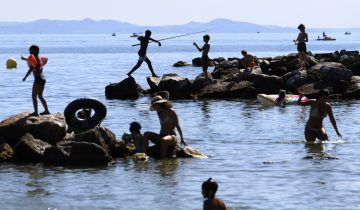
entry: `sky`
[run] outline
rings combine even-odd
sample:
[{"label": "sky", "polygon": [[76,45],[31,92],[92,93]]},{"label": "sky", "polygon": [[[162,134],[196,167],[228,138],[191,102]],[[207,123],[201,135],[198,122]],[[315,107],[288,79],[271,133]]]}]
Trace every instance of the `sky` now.
[{"label": "sky", "polygon": [[164,0],[0,0],[1,4],[0,21],[15,21],[26,22],[40,19],[63,20],[81,20],[85,18],[90,18],[96,20],[116,20],[145,26],[176,25],[184,24],[192,21],[201,22],[207,22],[219,18],[224,18],[236,21],[241,21],[264,25],[271,25],[296,27],[299,23],[303,23],[308,27],[333,28],[360,27],[360,0],[276,0]]}]

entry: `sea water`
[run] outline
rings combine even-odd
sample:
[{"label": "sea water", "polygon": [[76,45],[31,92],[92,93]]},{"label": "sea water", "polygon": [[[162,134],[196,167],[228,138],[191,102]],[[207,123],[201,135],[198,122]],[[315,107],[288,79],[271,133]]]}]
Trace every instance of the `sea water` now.
[{"label": "sea water", "polygon": [[[310,108],[295,106],[262,108],[256,100],[173,100],[185,138],[189,145],[209,155],[210,159],[190,159],[134,161],[129,159],[117,159],[115,165],[109,167],[93,168],[52,167],[39,164],[0,164],[0,209],[202,209],[201,183],[210,177],[218,181],[219,187],[217,195],[222,198],[230,209],[359,209],[360,165],[358,152],[360,131],[359,100],[330,100],[343,140],[337,137],[328,118],[323,121],[331,140],[323,144],[305,144],[304,129]],[[50,58],[43,71],[47,79],[44,96],[52,113],[62,112],[70,101],[83,97],[96,97],[107,106],[108,114],[102,125],[112,130],[119,139],[128,130],[130,121],[139,121],[142,125],[142,131],[158,131],[160,127],[156,113],[149,111],[150,98],[146,96],[135,100],[105,100],[105,85],[123,80],[130,69],[136,64],[138,47],[130,47],[138,41],[127,34],[73,35],[7,35],[0,35],[0,62],[4,64],[0,69],[0,120],[24,111],[33,112],[31,93],[33,77],[29,76],[26,82],[21,81],[27,70],[27,63],[20,60],[20,55],[28,55],[28,47],[33,44],[39,44],[42,54]],[[210,57],[241,57],[240,52],[244,48],[251,54],[261,57],[269,57],[296,52],[296,47],[292,41],[298,35],[294,33],[211,34],[211,43]],[[173,68],[172,64],[180,60],[189,62],[200,54],[191,43],[195,41],[202,46],[202,34],[163,41],[161,48],[154,44],[149,45],[148,56],[152,61],[156,74],[176,73],[180,76],[193,79],[203,70],[195,67]],[[332,52],[336,50],[360,50],[360,34],[346,36],[341,33],[329,33],[336,41],[321,42],[315,40],[319,34],[309,34],[308,50],[314,52]],[[145,64],[133,74],[136,81],[145,89],[149,88],[145,78],[151,73]],[[18,59],[18,69],[6,70],[5,63],[10,56]],[[153,38],[158,39],[179,35],[175,34],[154,34]],[[44,110],[39,102],[39,112]]]}]

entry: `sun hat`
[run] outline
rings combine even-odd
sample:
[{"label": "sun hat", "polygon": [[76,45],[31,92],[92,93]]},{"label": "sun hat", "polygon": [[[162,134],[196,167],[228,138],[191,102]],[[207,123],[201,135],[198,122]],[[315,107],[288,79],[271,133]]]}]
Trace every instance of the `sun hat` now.
[{"label": "sun hat", "polygon": [[154,111],[153,106],[155,104],[159,104],[168,102],[168,100],[162,98],[161,96],[157,95],[155,96],[151,99],[151,103],[150,110]]}]

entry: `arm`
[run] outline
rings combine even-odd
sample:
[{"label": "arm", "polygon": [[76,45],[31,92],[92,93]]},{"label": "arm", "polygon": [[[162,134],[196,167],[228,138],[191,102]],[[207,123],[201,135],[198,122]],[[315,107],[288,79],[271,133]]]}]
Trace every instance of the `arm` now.
[{"label": "arm", "polygon": [[312,100],[310,100],[303,102],[301,100],[304,96],[304,94],[300,94],[297,102],[297,105],[304,106],[312,105],[314,101]]},{"label": "arm", "polygon": [[187,143],[185,141],[185,139],[184,139],[181,127],[180,128],[178,117],[175,111],[175,110],[172,109],[172,112],[174,116],[176,124],[176,127],[180,136],[181,140],[181,144],[185,145],[186,147]]},{"label": "arm", "polygon": [[308,35],[309,34],[305,33],[305,42],[308,42]]},{"label": "arm", "polygon": [[28,59],[22,55],[21,58],[21,60],[27,61]]},{"label": "arm", "polygon": [[196,42],[193,42],[193,44],[198,50],[199,51],[201,52],[203,49],[204,48],[199,48],[199,47]]},{"label": "arm", "polygon": [[24,82],[28,76],[29,76],[32,71],[30,68],[24,77],[23,80]]},{"label": "arm", "polygon": [[330,104],[327,104],[327,112],[329,116],[329,118],[335,131],[336,131],[336,133],[341,139],[342,137],[342,136],[338,130],[336,121],[333,115],[332,108]]},{"label": "arm", "polygon": [[159,46],[161,46],[161,43],[157,40],[150,38],[151,41],[158,43]]}]

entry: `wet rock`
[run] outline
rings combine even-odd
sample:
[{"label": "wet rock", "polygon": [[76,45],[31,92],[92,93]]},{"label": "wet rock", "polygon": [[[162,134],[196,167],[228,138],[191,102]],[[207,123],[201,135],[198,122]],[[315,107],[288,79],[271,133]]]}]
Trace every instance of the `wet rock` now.
[{"label": "wet rock", "polygon": [[167,74],[162,77],[162,78],[158,86],[158,90],[164,91],[168,91],[170,94],[170,99],[184,99],[191,98],[192,87],[192,83],[186,78],[182,78],[176,74]]},{"label": "wet rock", "polygon": [[161,80],[161,78],[157,77],[147,77],[147,83],[149,84],[151,92],[150,90],[150,93],[154,93],[158,91],[159,91],[158,88],[158,86]]},{"label": "wet rock", "polygon": [[192,65],[196,67],[201,67],[202,65],[202,59],[199,57],[195,58],[192,60]]},{"label": "wet rock", "polygon": [[106,152],[108,152],[114,148],[116,143],[116,138],[115,134],[108,129],[106,128],[100,127],[96,127],[92,129],[81,133],[76,134],[74,137],[74,141],[77,142],[88,142],[97,144],[103,148]]},{"label": "wet rock", "polygon": [[25,112],[10,117],[4,120],[0,124],[0,137],[3,137],[10,146],[14,147],[20,138],[29,132],[35,138],[54,145],[65,137],[66,133],[66,126],[63,114],[58,113],[58,114],[45,115],[37,116],[30,116],[30,113]]},{"label": "wet rock", "polygon": [[46,148],[44,154],[43,158],[43,162],[46,164],[53,165],[67,165],[69,162],[70,156],[69,152],[70,152],[71,147],[65,147],[51,146],[53,147]]},{"label": "wet rock", "polygon": [[135,148],[134,144],[130,143],[125,143],[124,141],[120,141],[116,143],[115,147],[111,150],[110,155],[114,158],[123,158],[131,155],[134,154]]},{"label": "wet rock", "polygon": [[199,92],[198,95],[199,98],[225,98],[229,97],[228,95],[230,87],[235,83],[233,82],[220,82],[213,83],[209,85],[208,85]]},{"label": "wet rock", "polygon": [[0,137],[0,163],[6,161],[10,161],[12,159],[14,152],[11,146],[5,142],[5,140]]},{"label": "wet rock", "polygon": [[174,65],[173,63],[173,67],[183,67],[191,65],[189,64],[185,61],[180,61],[176,62]]},{"label": "wet rock", "polygon": [[342,80],[346,80],[344,81],[350,80],[350,79],[353,75],[352,71],[348,69],[344,68],[333,67],[329,66],[322,66],[320,69],[320,78],[324,79],[322,80],[327,80],[335,82],[338,82]]},{"label": "wet rock", "polygon": [[321,80],[323,75],[322,74],[320,70],[320,69],[324,67],[333,68],[346,69],[346,68],[343,64],[334,62],[323,62],[314,66],[307,70],[308,75],[312,75],[313,76],[319,80]]},{"label": "wet rock", "polygon": [[280,77],[284,75],[288,72],[286,67],[276,67],[278,68],[273,68],[268,71],[268,75],[273,75],[278,76]]},{"label": "wet rock", "polygon": [[194,148],[193,148],[189,146],[186,146],[182,148],[181,149],[176,151],[176,157],[181,158],[208,158],[208,156],[207,156]]},{"label": "wet rock", "polygon": [[133,77],[129,77],[125,79],[118,83],[114,83],[107,86],[106,85],[105,91],[105,95],[107,99],[136,99],[145,94],[145,90],[138,84],[136,82],[134,78]]},{"label": "wet rock", "polygon": [[86,142],[74,142],[71,147],[70,155],[69,159],[68,164],[73,165],[96,165],[107,166],[113,164],[114,162],[110,155],[100,146],[98,144]]},{"label": "wet rock", "polygon": [[254,77],[253,84],[254,82],[254,86],[259,93],[272,94],[277,94],[281,88],[283,84],[283,81],[281,77],[276,76],[272,76],[261,74],[256,74]]},{"label": "wet rock", "polygon": [[198,76],[193,82],[192,85],[192,91],[193,93],[197,93],[201,91],[203,88],[210,84],[211,84],[211,80],[207,79],[208,78]]},{"label": "wet rock", "polygon": [[360,83],[355,83],[348,87],[348,88],[342,96],[345,98],[351,98],[360,99]]},{"label": "wet rock", "polygon": [[360,76],[360,62],[357,62],[352,64],[346,67],[348,68],[348,69],[352,71],[353,75]]},{"label": "wet rock", "polygon": [[46,148],[51,147],[51,145],[38,139],[34,139],[34,138],[31,134],[27,134],[20,138],[20,139],[16,146],[14,148],[14,156],[17,161],[24,162],[42,162],[43,158],[43,155]]},{"label": "wet rock", "polygon": [[234,83],[230,88],[228,92],[228,97],[233,98],[239,98],[246,99],[255,98],[257,94],[257,90],[254,87],[254,83],[253,83],[249,81],[241,81],[238,83]]}]

